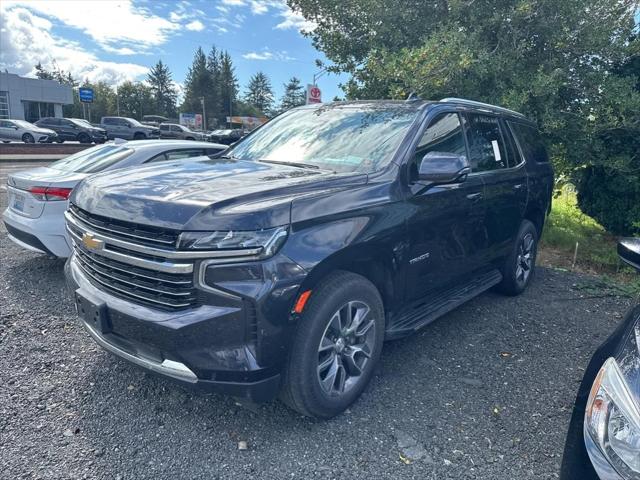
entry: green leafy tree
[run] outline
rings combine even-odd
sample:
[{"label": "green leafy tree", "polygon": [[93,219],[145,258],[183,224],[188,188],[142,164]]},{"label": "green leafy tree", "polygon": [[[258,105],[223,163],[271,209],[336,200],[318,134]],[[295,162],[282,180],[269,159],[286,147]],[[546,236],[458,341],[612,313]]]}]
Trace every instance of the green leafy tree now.
[{"label": "green leafy tree", "polygon": [[135,82],[127,81],[118,86],[118,97],[120,113],[121,116],[129,117],[141,120],[144,115],[153,113],[151,105],[153,105],[153,96],[151,88],[140,82]]},{"label": "green leafy tree", "polygon": [[306,94],[304,88],[301,84],[301,80],[294,76],[284,85],[285,90],[280,104],[280,111],[283,112],[292,108],[306,104]]},{"label": "green leafy tree", "polygon": [[[329,70],[349,73],[351,78],[344,87],[347,98],[405,98],[412,91],[427,99],[438,99],[449,96],[463,97],[505,106],[520,111],[537,121],[548,144],[557,172],[579,183],[584,168],[603,166],[621,172],[640,172],[633,166],[638,154],[614,153],[606,148],[608,132],[633,129],[640,123],[640,93],[635,88],[638,80],[629,71],[629,61],[640,53],[639,41],[633,37],[638,0],[498,0],[411,2],[399,0],[287,0],[292,8],[318,25],[308,36],[333,64]],[[635,173],[635,182],[640,183],[640,173]]]},{"label": "green leafy tree", "polygon": [[161,115],[172,118],[176,116],[176,107],[177,93],[173,83],[171,71],[160,59],[153,68],[152,67],[147,76],[147,82],[151,90],[155,107],[155,113]]},{"label": "green leafy tree", "polygon": [[250,78],[245,94],[244,101],[249,104],[253,105],[256,109],[264,114],[270,113],[273,106],[274,100],[273,90],[269,78],[262,72],[258,72]]}]

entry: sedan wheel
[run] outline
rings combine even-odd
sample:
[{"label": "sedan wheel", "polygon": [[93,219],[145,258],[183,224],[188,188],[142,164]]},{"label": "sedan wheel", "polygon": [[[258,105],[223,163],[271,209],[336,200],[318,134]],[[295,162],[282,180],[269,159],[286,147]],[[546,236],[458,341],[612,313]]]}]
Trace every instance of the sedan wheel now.
[{"label": "sedan wheel", "polygon": [[23,142],[26,143],[35,143],[35,140],[33,136],[29,133],[25,133],[22,137]]}]

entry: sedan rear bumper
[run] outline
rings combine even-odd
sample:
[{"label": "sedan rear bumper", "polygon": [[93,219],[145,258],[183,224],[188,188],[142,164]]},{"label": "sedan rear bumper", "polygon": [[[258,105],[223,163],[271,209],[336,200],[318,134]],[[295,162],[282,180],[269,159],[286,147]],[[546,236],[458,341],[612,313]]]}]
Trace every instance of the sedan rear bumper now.
[{"label": "sedan rear bumper", "polygon": [[[45,211],[39,218],[31,218],[20,215],[7,208],[3,214],[3,220],[7,228],[9,234],[9,238],[17,244],[24,248],[58,257],[65,258],[70,255],[70,248],[64,224],[64,218],[62,213],[56,215],[52,212]],[[60,206],[56,205],[55,208],[66,209],[66,202],[60,202]]]}]

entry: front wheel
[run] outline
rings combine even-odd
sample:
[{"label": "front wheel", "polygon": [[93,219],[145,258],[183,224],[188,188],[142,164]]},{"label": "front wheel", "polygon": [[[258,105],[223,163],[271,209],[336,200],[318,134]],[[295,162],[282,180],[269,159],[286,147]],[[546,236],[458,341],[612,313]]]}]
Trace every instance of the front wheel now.
[{"label": "front wheel", "polygon": [[537,255],[538,233],[534,225],[529,220],[524,220],[521,225],[511,252],[505,261],[502,272],[503,274],[503,280],[497,287],[499,291],[507,295],[513,296],[518,295],[525,290],[533,277]]},{"label": "front wheel", "polygon": [[133,139],[136,140],[144,140],[146,138],[145,134],[144,134],[140,132],[136,132],[134,135]]},{"label": "front wheel", "polygon": [[26,143],[35,143],[35,140],[33,136],[29,133],[25,133],[22,137],[23,142]]},{"label": "front wheel", "polygon": [[77,138],[78,142],[83,144],[90,143],[92,141],[90,136],[86,133],[83,132],[79,134]]},{"label": "front wheel", "polygon": [[313,291],[304,311],[298,320],[298,327],[285,371],[281,399],[289,406],[306,416],[322,418],[330,418],[342,412],[357,399],[370,381],[382,350],[385,322],[382,300],[375,286],[364,277],[348,272],[337,272],[328,277]]}]

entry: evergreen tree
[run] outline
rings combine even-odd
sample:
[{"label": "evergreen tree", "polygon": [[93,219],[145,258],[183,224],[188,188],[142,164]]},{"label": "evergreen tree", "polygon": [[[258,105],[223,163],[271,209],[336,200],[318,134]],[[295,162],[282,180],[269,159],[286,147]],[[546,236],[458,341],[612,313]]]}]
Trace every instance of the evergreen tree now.
[{"label": "evergreen tree", "polygon": [[258,110],[264,114],[270,113],[272,109],[274,100],[273,97],[273,91],[268,77],[262,72],[257,72],[250,79],[244,99],[248,104],[255,106]]},{"label": "evergreen tree", "polygon": [[188,71],[185,83],[185,94],[182,108],[183,112],[198,113],[202,111],[201,97],[207,98],[210,93],[212,85],[212,81],[210,73],[207,67],[207,58],[201,47],[196,50],[192,64]]},{"label": "evergreen tree", "polygon": [[41,62],[37,62],[39,63],[35,66],[36,73],[36,77],[40,79],[51,80],[54,78],[52,73],[45,69]]},{"label": "evergreen tree", "polygon": [[121,116],[130,117],[138,120],[142,119],[143,115],[149,114],[153,114],[150,107],[153,103],[153,96],[151,88],[140,82],[135,82],[127,81],[118,86],[118,96]]},{"label": "evergreen tree", "polygon": [[177,93],[173,84],[172,75],[168,67],[160,60],[156,64],[150,71],[147,77],[147,81],[153,96],[153,101],[156,111],[155,113],[168,117],[176,117],[176,107]]},{"label": "evergreen tree", "polygon": [[219,117],[223,124],[226,120],[225,117],[233,115],[236,109],[237,96],[238,90],[238,82],[232,62],[231,58],[227,51],[220,56],[220,90],[222,110]]},{"label": "evergreen tree", "polygon": [[281,100],[280,109],[281,112],[306,104],[306,95],[300,80],[295,76],[290,79],[288,83],[284,84],[285,91]]},{"label": "evergreen tree", "polygon": [[208,125],[213,125],[217,124],[222,112],[221,89],[221,70],[222,52],[217,50],[213,45],[207,57],[207,69],[209,72],[211,85],[205,98],[207,121]]}]

